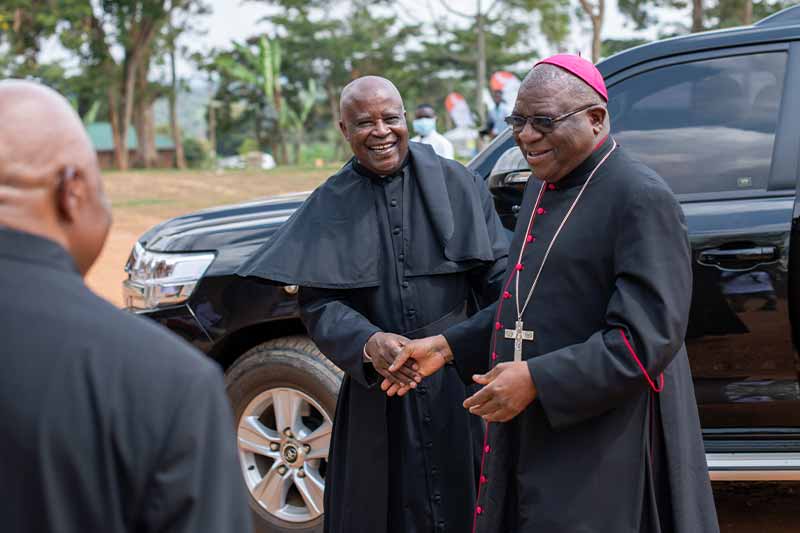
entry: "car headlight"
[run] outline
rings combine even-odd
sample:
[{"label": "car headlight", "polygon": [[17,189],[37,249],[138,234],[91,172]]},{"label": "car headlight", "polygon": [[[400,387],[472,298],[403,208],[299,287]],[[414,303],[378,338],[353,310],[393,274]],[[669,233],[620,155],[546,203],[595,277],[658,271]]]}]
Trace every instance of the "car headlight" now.
[{"label": "car headlight", "polygon": [[182,303],[190,297],[196,285],[215,258],[214,253],[161,253],[148,251],[137,242],[125,266],[129,278],[123,282],[123,295],[126,307],[135,310],[142,310]]}]

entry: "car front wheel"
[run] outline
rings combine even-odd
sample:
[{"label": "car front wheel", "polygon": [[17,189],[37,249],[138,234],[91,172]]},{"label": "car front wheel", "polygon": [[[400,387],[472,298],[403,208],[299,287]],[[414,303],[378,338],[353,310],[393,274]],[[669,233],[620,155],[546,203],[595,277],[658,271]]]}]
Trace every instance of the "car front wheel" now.
[{"label": "car front wheel", "polygon": [[250,506],[253,511],[256,531],[266,533],[293,531],[322,532],[323,498],[336,401],[342,373],[322,355],[310,339],[301,335],[271,340],[253,348],[241,356],[226,372],[226,388],[234,409],[242,474],[250,494]]}]

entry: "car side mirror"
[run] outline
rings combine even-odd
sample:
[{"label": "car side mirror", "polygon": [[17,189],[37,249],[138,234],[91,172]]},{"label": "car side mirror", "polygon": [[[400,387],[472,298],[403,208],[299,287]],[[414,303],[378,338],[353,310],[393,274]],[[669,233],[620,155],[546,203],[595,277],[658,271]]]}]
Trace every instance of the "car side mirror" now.
[{"label": "car side mirror", "polygon": [[490,174],[487,184],[491,191],[504,190],[514,190],[523,191],[528,181],[532,174],[530,169],[520,150],[514,146],[501,155],[497,161]]}]

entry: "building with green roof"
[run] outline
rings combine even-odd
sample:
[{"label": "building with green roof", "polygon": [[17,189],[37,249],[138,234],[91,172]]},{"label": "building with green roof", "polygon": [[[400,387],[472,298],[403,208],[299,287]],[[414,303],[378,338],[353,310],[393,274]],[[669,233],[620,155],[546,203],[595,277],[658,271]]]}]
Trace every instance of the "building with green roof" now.
[{"label": "building with green roof", "polygon": [[[109,122],[97,122],[86,125],[86,131],[96,151],[101,168],[110,169],[115,167],[113,133]],[[175,164],[175,146],[171,137],[161,134],[155,134],[155,144],[158,155],[158,168],[173,168]],[[129,161],[133,161],[138,144],[136,131],[134,127],[130,126],[127,133],[127,148],[129,152]]]}]

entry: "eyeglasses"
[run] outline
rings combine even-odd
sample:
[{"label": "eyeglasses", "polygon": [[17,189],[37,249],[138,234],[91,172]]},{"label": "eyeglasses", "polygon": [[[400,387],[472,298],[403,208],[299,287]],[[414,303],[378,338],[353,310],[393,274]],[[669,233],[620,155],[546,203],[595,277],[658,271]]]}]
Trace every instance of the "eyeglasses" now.
[{"label": "eyeglasses", "polygon": [[576,114],[602,104],[593,103],[581,107],[573,111],[555,117],[539,116],[534,115],[529,117],[525,116],[512,114],[506,117],[505,121],[512,129],[516,133],[520,132],[525,128],[526,123],[530,123],[533,129],[543,134],[545,134],[553,132],[557,123],[566,119]]}]

